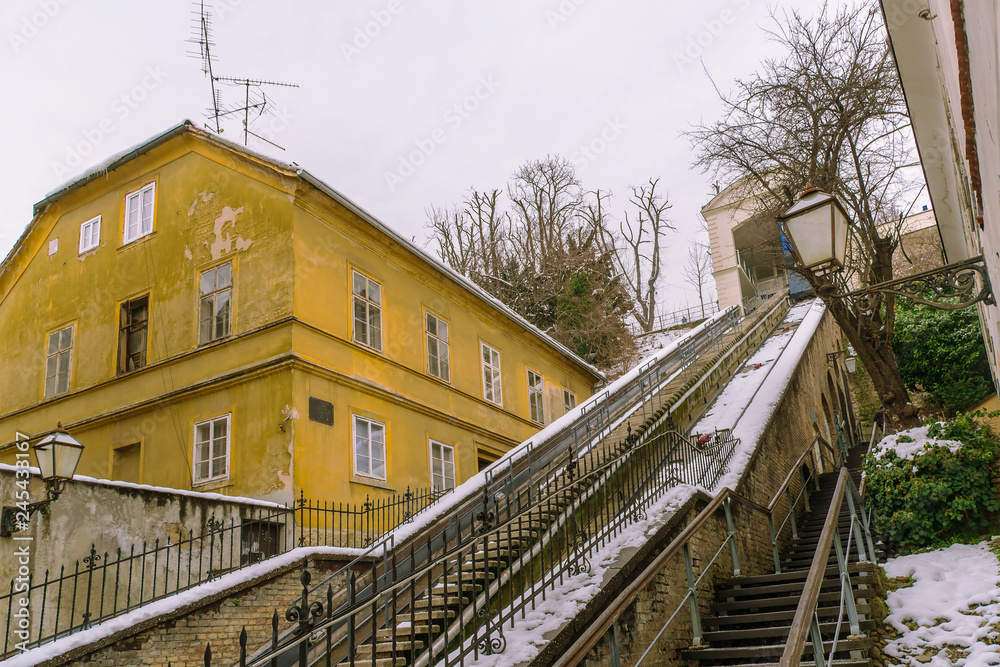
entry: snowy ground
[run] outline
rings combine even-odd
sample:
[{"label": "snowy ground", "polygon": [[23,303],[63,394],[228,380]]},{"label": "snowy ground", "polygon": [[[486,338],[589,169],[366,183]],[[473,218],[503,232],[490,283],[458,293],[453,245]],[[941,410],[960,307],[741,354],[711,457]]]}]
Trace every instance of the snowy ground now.
[{"label": "snowy ground", "polygon": [[894,558],[886,563],[885,569],[889,577],[911,577],[914,581],[912,586],[898,589],[890,593],[887,601],[890,613],[886,620],[902,636],[886,645],[885,652],[889,664],[909,667],[954,665],[972,667],[1000,664],[1000,567],[996,556],[985,542],[977,545],[956,544],[946,549]]},{"label": "snowy ground", "polygon": [[638,358],[643,359],[664,348],[671,343],[676,341],[686,336],[691,333],[691,329],[686,328],[682,329],[668,330],[641,336],[636,339]]},{"label": "snowy ground", "polygon": [[809,301],[797,305],[789,310],[779,329],[789,329],[772,336],[749,358],[743,364],[691,431],[697,433],[707,433],[715,430],[734,429],[744,414],[753,398],[759,391],[778,360],[788,347],[797,330],[797,326],[814,306],[814,302]]}]

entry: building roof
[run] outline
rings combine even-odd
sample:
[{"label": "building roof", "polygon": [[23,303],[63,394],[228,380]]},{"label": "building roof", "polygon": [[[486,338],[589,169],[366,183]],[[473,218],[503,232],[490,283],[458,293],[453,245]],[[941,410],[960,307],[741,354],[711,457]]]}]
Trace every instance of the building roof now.
[{"label": "building roof", "polygon": [[498,310],[546,344],[564,355],[600,382],[607,380],[603,373],[531,323],[467,278],[438,260],[400,235],[339,192],[296,164],[283,162],[256,152],[197,127],[190,119],[184,121],[134,146],[111,156],[61,185],[49,193],[33,207],[33,218],[0,266],[1,276],[50,204],[178,136],[189,134],[228,150],[248,156],[281,170],[296,175],[414,254],[417,258],[448,278],[459,287]]},{"label": "building roof", "polygon": [[880,0],[890,44],[898,71],[914,134],[915,141],[945,254],[949,262],[961,261],[970,257],[963,230],[964,219],[961,195],[963,187],[958,178],[954,165],[956,161],[952,138],[942,131],[949,126],[949,111],[943,98],[935,41],[934,28],[929,20],[895,20],[886,17],[909,17],[911,8],[906,0]]}]

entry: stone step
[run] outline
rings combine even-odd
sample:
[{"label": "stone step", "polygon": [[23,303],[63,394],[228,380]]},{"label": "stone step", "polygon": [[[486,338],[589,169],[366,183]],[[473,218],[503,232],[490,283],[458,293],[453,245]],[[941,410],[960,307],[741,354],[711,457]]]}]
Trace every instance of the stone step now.
[{"label": "stone step", "polygon": [[446,597],[442,595],[432,595],[428,597],[425,595],[415,600],[413,604],[416,609],[438,608],[442,607],[463,606],[467,605],[471,603],[471,598],[463,596],[461,598],[456,595],[450,595]]},{"label": "stone step", "polygon": [[[702,665],[707,660],[724,660],[751,659],[769,657],[779,657],[784,653],[785,643],[743,647],[716,647],[694,648],[681,651],[681,657],[685,660],[698,660]],[[872,639],[868,637],[841,639],[837,645],[838,653],[844,651],[865,651],[873,645]],[[803,650],[803,655],[812,655],[812,642],[807,642]],[[832,647],[832,642],[823,641],[824,653],[828,655]]]},{"label": "stone step", "polygon": [[[716,592],[716,599],[743,599],[764,596],[771,596],[781,594],[800,594],[804,587],[804,580],[790,582],[761,585],[749,587],[717,587]],[[866,574],[856,574],[850,578],[853,585],[865,584],[870,585],[875,583],[874,577]],[[833,576],[824,578],[821,589],[839,589],[841,585],[839,576]]]},{"label": "stone step", "polygon": [[[395,648],[397,655],[402,652],[409,652],[413,650],[421,650],[426,646],[425,642],[418,640],[411,642],[408,633],[403,637],[397,633]],[[382,641],[380,636],[375,646],[375,652],[376,656],[391,655],[393,648],[393,644],[390,633],[389,641]],[[372,645],[369,643],[365,643],[360,646],[356,647],[356,656],[370,658],[372,653]]]},{"label": "stone step", "polygon": [[[775,610],[728,615],[715,615],[703,617],[702,622],[705,627],[723,627],[769,625],[779,622],[791,621],[796,613],[794,608]],[[840,612],[839,605],[819,606],[817,612],[819,618],[835,618]],[[859,614],[868,614],[872,607],[868,604],[856,604],[856,608]]]},{"label": "stone step", "polygon": [[[777,574],[771,574],[735,577],[725,580],[716,586],[722,588],[740,586],[768,585],[781,582],[805,580],[808,574],[808,570],[787,571]],[[861,562],[855,562],[848,565],[848,572],[853,573],[863,572],[869,574],[876,568],[873,564]],[[837,567],[827,568],[826,577],[839,575]]]},{"label": "stone step", "polygon": [[[709,646],[716,646],[728,642],[752,642],[760,640],[786,639],[790,628],[791,618],[787,622],[765,627],[708,631],[703,633],[703,639]],[[837,623],[832,619],[819,625],[824,637],[831,637],[836,633]],[[859,622],[860,630],[867,633],[874,630],[877,624],[874,620],[863,620]],[[845,626],[841,625],[841,634],[843,635]]]}]

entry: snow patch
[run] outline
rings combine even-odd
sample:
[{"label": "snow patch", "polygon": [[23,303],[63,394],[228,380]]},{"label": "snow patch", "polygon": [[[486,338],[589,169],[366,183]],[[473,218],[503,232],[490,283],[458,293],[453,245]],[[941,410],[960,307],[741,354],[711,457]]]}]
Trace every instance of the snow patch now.
[{"label": "snow patch", "polygon": [[[175,495],[192,497],[210,500],[254,505],[273,508],[288,509],[285,505],[253,498],[226,495],[217,493],[195,491],[121,481],[101,479],[78,474],[73,476],[73,481],[106,486],[164,493]],[[22,468],[12,465],[0,463],[0,471],[8,471],[13,473]],[[40,475],[40,470],[33,466],[28,468],[30,475]]]},{"label": "snow patch", "polygon": [[[885,437],[877,444],[873,452],[876,459],[881,459],[890,451],[894,451],[900,459],[911,460],[925,452],[931,446],[947,446],[951,452],[957,451],[962,445],[961,441],[937,439],[929,435],[930,424],[899,432]],[[901,437],[912,441],[900,441]]]},{"label": "snow patch", "polygon": [[241,584],[308,557],[318,555],[328,555],[351,560],[365,554],[366,550],[332,547],[302,547],[225,575],[172,596],[142,606],[130,612],[103,622],[96,626],[43,645],[3,661],[4,667],[30,667],[59,656],[73,649],[98,641],[143,622],[170,613]]},{"label": "snow patch", "polygon": [[789,310],[779,327],[788,327],[790,331],[773,334],[743,365],[743,370],[733,377],[702,419],[692,428],[692,432],[705,433],[729,428],[739,440],[729,465],[729,470],[719,481],[715,489],[726,487],[735,488],[767,425],[771,420],[809,344],[816,332],[826,308],[819,299],[815,299],[797,305]]},{"label": "snow patch", "polygon": [[884,652],[898,665],[940,667],[951,665],[970,667],[1000,664],[1000,646],[998,642],[998,626],[1000,620],[1000,573],[997,558],[986,542],[975,545],[956,544],[944,549],[892,559],[886,563],[885,570],[889,577],[912,577],[915,581],[911,587],[897,589],[889,594],[887,603],[890,613],[886,619],[902,636],[888,643]]}]

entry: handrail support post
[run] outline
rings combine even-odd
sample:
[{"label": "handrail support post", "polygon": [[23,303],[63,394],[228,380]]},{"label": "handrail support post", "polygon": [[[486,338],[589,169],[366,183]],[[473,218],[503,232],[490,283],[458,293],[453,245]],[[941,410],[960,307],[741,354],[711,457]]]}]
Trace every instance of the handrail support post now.
[{"label": "handrail support post", "polygon": [[841,541],[840,531],[837,529],[834,536],[834,546],[838,563],[842,586],[846,588],[845,603],[847,610],[851,634],[856,636],[861,634],[858,616],[855,603],[853,589],[851,583],[846,560]]},{"label": "handrail support post", "polygon": [[[852,493],[849,489],[846,494],[851,518],[851,523],[854,533],[855,540],[857,544],[858,553],[860,562],[868,560],[865,548],[865,543],[862,533],[861,519],[860,515],[857,511]],[[874,551],[872,554],[874,561]]]},{"label": "handrail support post", "polygon": [[780,556],[777,544],[777,536],[775,532],[773,516],[772,514],[768,514],[768,521],[771,538],[775,571],[776,575],[781,573]]},{"label": "handrail support post", "polygon": [[692,560],[689,546],[686,542],[682,548],[685,566],[688,588],[688,594],[691,614],[692,628],[692,646],[700,646],[702,642],[702,629],[694,577]]},{"label": "handrail support post", "polygon": [[786,487],[785,492],[787,502],[792,535],[792,539],[797,539],[798,536],[794,502],[791,496],[790,488]]},{"label": "handrail support post", "polygon": [[728,538],[730,542],[734,576],[739,576],[741,573],[741,568],[736,540],[734,525],[732,518],[731,505],[731,500],[728,496],[724,503],[724,507],[728,531]]},{"label": "handrail support post", "polygon": [[810,626],[811,636],[813,647],[814,662],[816,667],[825,667],[825,660],[824,649],[821,632],[818,620],[818,613],[814,611],[813,617]]}]

